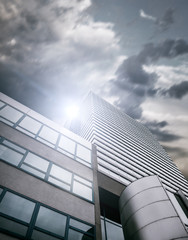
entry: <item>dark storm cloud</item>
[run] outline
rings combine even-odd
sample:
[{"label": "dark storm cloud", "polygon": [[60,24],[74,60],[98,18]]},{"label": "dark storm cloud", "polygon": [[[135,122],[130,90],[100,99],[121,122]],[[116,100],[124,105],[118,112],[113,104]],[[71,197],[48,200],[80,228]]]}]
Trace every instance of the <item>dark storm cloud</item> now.
[{"label": "dark storm cloud", "polygon": [[169,122],[163,121],[159,122],[155,121],[150,121],[152,122],[144,122],[144,125],[147,126],[154,135],[155,137],[156,135],[157,140],[163,142],[171,142],[179,139],[182,138],[178,135],[173,134],[165,130],[162,129],[169,124],[167,123]]},{"label": "dark storm cloud", "polygon": [[116,73],[117,78],[110,82],[113,86],[111,94],[118,95],[119,99],[115,103],[116,105],[127,113],[132,117],[140,118],[142,114],[141,104],[145,101],[146,97],[153,97],[161,91],[164,95],[168,95],[171,97],[181,98],[183,96],[187,93],[187,82],[183,82],[182,84],[176,85],[165,91],[160,90],[155,88],[155,84],[158,78],[157,73],[151,73],[147,72],[144,68],[145,65],[153,63],[162,58],[166,58],[171,59],[184,54],[188,53],[188,45],[186,41],[182,39],[174,40],[168,39],[163,42],[156,45],[152,43],[146,44],[140,52],[136,55],[130,57],[125,60],[119,67]]},{"label": "dark storm cloud", "polygon": [[161,91],[161,94],[165,96],[170,96],[168,97],[179,99],[183,98],[187,93],[188,95],[188,81],[184,81],[178,84],[176,84],[170,87],[169,89]]},{"label": "dark storm cloud", "polygon": [[162,31],[166,31],[174,22],[174,9],[172,8],[170,8],[166,10],[162,18],[161,19],[157,19],[156,22],[156,23]]}]

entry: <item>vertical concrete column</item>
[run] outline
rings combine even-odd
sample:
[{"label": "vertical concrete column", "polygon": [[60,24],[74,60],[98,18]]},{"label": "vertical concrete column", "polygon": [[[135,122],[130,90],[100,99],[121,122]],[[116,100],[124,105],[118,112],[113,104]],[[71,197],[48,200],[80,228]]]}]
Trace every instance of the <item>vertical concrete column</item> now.
[{"label": "vertical concrete column", "polygon": [[119,205],[121,220],[125,238],[127,240],[159,240],[184,239],[188,239],[188,234],[176,211],[169,198],[158,177],[156,176],[149,176],[140,179],[130,184],[122,193],[120,197]]},{"label": "vertical concrete column", "polygon": [[96,146],[94,145],[92,145],[92,153],[93,169],[93,177],[94,193],[95,212],[95,218],[96,234],[96,239],[98,240],[102,240],[101,227],[100,213],[100,209],[99,192],[98,186],[97,169],[97,155]]}]

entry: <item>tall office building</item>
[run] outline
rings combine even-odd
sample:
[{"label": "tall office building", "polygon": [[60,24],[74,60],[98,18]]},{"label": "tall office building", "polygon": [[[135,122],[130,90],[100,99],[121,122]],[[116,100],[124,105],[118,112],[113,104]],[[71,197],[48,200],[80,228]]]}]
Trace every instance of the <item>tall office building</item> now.
[{"label": "tall office building", "polygon": [[153,240],[188,239],[187,228],[188,224],[187,181],[152,135],[149,130],[91,92],[85,100],[81,108],[81,118],[71,123],[71,129],[77,132],[80,136],[58,125],[1,93],[0,110],[1,117],[0,128],[1,133],[0,142],[0,239],[7,240],[19,239],[48,240],[62,239],[67,240]]},{"label": "tall office building", "polygon": [[[97,159],[98,167],[99,187],[105,184],[100,182],[102,174],[105,182],[109,182],[111,178],[124,185],[125,189],[121,195],[119,209],[126,239],[155,239],[153,234],[156,234],[156,239],[171,239],[177,238],[179,219],[172,208],[171,204],[176,205],[176,209],[179,213],[184,226],[188,225],[187,217],[187,213],[188,182],[176,166],[171,160],[166,152],[147,128],[93,93],[90,92],[81,106],[79,122],[73,122],[71,126],[74,131],[97,146]],[[113,188],[112,185],[104,188],[111,192]],[[177,202],[183,206],[184,212],[179,208]],[[160,237],[158,229],[167,229],[162,231]],[[177,232],[173,233],[173,226],[177,226],[175,228]],[[188,236],[183,230],[184,234],[178,236]],[[108,202],[103,196],[102,201]],[[184,199],[184,203],[180,202]]]}]

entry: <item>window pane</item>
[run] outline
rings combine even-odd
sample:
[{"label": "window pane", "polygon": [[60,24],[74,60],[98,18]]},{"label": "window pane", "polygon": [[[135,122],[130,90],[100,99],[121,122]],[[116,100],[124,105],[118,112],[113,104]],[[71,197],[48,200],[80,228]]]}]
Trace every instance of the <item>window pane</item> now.
[{"label": "window pane", "polygon": [[1,159],[5,160],[5,161],[10,163],[16,166],[18,165],[21,160],[23,156],[22,154],[18,153],[13,150],[6,147],[7,146],[0,145],[0,155]]},{"label": "window pane", "polygon": [[115,225],[106,221],[107,235],[107,239],[110,240],[115,240],[113,239],[120,240],[124,240],[123,232],[121,227]]},{"label": "window pane", "polygon": [[56,144],[57,139],[58,135],[58,132],[55,131],[48,127],[44,126],[43,126],[42,130],[40,132],[39,136],[49,141],[49,142],[53,142],[51,143]]},{"label": "window pane", "polygon": [[47,171],[47,170],[49,163],[49,162],[38,156],[29,152],[24,161],[24,162],[29,164],[41,170],[46,171]]},{"label": "window pane", "polygon": [[88,149],[78,144],[77,147],[77,156],[81,158],[90,163],[91,163],[91,151]]},{"label": "window pane", "polygon": [[87,199],[92,201],[92,189],[78,182],[74,181],[73,186],[73,192]]},{"label": "window pane", "polygon": [[18,126],[15,128],[22,132],[34,138],[35,136],[35,134],[31,133],[26,130],[25,130],[22,128]]},{"label": "window pane", "polygon": [[65,232],[66,223],[67,217],[63,215],[53,211],[44,207],[40,207],[40,209],[37,218],[36,222],[36,226],[49,231],[57,234],[61,236],[64,236]]},{"label": "window pane", "polygon": [[22,169],[31,173],[39,177],[44,179],[45,175],[45,174],[40,172],[40,171],[35,170],[37,169],[33,169],[33,168],[28,166],[24,164],[22,164],[21,167]]},{"label": "window pane", "polygon": [[7,219],[0,216],[0,227],[6,230],[19,234],[23,236],[25,236],[28,228],[25,226],[15,222]]},{"label": "window pane", "polygon": [[74,175],[74,179],[79,181],[91,187],[92,187],[92,183],[76,175]]},{"label": "window pane", "polygon": [[38,140],[43,143],[53,148],[54,148],[54,144],[51,143],[39,137],[37,137],[37,141]]},{"label": "window pane", "polygon": [[105,220],[101,219],[101,226],[102,236],[102,240],[106,240],[105,234],[104,221]]},{"label": "window pane", "polygon": [[59,178],[59,179],[68,183],[71,184],[72,174],[72,173],[64,169],[53,164],[51,169],[50,174],[51,175],[57,178]]},{"label": "window pane", "polygon": [[26,150],[21,147],[18,146],[6,140],[4,140],[3,143],[4,144],[20,152],[24,154],[26,151]]},{"label": "window pane", "polygon": [[61,136],[59,144],[59,148],[60,147],[69,152],[73,154],[75,153],[75,142],[68,138],[62,135]]},{"label": "window pane", "polygon": [[6,193],[3,199],[0,204],[0,212],[24,221],[28,223],[29,223],[34,209],[35,205],[34,203],[26,199],[14,194],[10,192],[6,192]]},{"label": "window pane", "polygon": [[94,238],[89,236],[88,236],[82,233],[75,231],[71,229],[69,229],[69,231],[68,240],[84,240],[82,239],[87,240],[91,240]]},{"label": "window pane", "polygon": [[70,186],[66,184],[51,177],[50,178],[49,176],[48,181],[60,187],[69,191],[70,191]]},{"label": "window pane", "polygon": [[35,240],[58,240],[59,238],[54,237],[50,235],[45,234],[45,233],[34,230],[32,235],[32,239]]},{"label": "window pane", "polygon": [[88,225],[76,220],[72,219],[70,219],[70,225],[83,231],[92,233],[93,235],[94,233],[94,228],[93,227]]},{"label": "window pane", "polygon": [[2,187],[1,189],[0,187],[0,196],[3,191]]},{"label": "window pane", "polygon": [[18,125],[26,129],[35,134],[38,132],[41,126],[41,125],[42,124],[37,121],[27,116],[21,121],[22,122]]},{"label": "window pane", "polygon": [[6,106],[6,107],[2,109],[0,113],[1,113],[1,116],[15,123],[23,116],[23,114],[15,109],[9,106]]},{"label": "window pane", "polygon": [[5,105],[1,100],[0,103],[0,108],[4,106]]},{"label": "window pane", "polygon": [[12,123],[5,119],[1,117],[0,116],[0,121],[1,121],[7,124],[8,125],[13,126],[15,124],[13,123]]}]

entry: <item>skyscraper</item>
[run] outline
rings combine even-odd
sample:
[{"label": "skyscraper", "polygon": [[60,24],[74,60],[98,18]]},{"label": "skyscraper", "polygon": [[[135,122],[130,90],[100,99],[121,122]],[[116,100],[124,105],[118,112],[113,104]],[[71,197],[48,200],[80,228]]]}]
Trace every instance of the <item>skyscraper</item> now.
[{"label": "skyscraper", "polygon": [[[187,210],[188,182],[176,166],[171,160],[166,152],[147,128],[110,104],[93,93],[91,91],[83,102],[80,112],[80,122],[76,124],[76,129],[72,123],[72,128],[83,137],[97,146],[97,153],[98,171],[109,178],[121,183],[125,186],[129,186],[124,192],[120,201],[120,212],[124,228],[124,232],[128,239],[151,239],[151,235],[148,237],[144,231],[147,231],[147,225],[149,230],[149,234],[152,234],[151,225],[155,234],[154,228],[167,226],[167,232],[155,239],[168,239],[169,234],[167,225],[171,226],[176,225],[177,228],[178,223],[173,223],[167,220],[163,226],[162,222],[166,219],[172,219],[175,215],[174,211],[157,216],[153,213],[147,216],[147,212],[150,206],[150,211],[159,211],[163,212],[165,208],[169,209],[169,203],[167,199],[173,203],[179,211],[184,226],[187,226]],[[143,218],[147,218],[151,217],[151,223],[148,219],[144,224],[144,220],[137,218],[135,212],[139,217],[139,209],[143,210],[147,211],[141,213]],[[182,206],[184,206],[185,216],[178,207],[177,201]],[[160,204],[152,209],[151,207],[156,201]],[[151,197],[151,195],[155,196],[152,200],[147,203],[147,199]],[[132,209],[128,211],[125,201],[129,202],[128,207]],[[130,233],[128,228],[136,228]],[[173,238],[177,235],[172,233],[172,229],[170,229]],[[152,222],[158,222],[159,226],[154,223],[152,227]],[[139,203],[139,200],[145,201],[145,203]],[[123,207],[127,210],[123,213]],[[139,238],[142,234],[145,238]],[[132,197],[137,195],[137,199]],[[133,200],[129,199],[130,195]],[[151,191],[152,187],[155,191]],[[131,227],[129,222],[132,222]],[[139,193],[141,195],[139,199]]]},{"label": "skyscraper", "polygon": [[147,240],[188,239],[188,205],[187,200],[188,192],[186,180],[148,129],[91,92],[85,99],[81,108],[81,118],[70,125],[71,132],[1,93],[0,109],[1,119],[0,126],[1,134],[0,143],[0,239],[26,239],[41,240],[45,239],[86,240],[109,240],[113,239],[120,240]]}]

